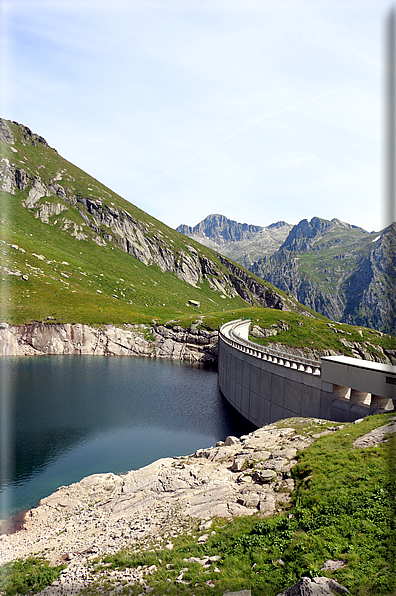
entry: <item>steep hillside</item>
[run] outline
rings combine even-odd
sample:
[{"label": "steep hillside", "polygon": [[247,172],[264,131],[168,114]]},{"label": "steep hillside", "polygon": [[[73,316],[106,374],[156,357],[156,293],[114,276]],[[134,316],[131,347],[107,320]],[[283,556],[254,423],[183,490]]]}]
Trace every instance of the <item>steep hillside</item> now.
[{"label": "steep hillside", "polygon": [[220,252],[226,256],[249,268],[253,263],[264,256],[276,252],[285,240],[292,226],[283,221],[276,222],[266,227],[237,222],[229,219],[222,215],[212,214],[195,226],[180,225],[176,230],[183,234],[198,241],[202,244]]},{"label": "steep hillside", "polygon": [[25,126],[14,122],[0,120],[0,197],[1,205],[0,236],[2,247],[0,255],[0,320],[15,324],[46,320],[98,324],[109,323],[165,321],[171,318],[195,318],[201,314],[225,311],[248,306],[262,306],[288,310],[304,311],[303,307],[285,294],[235,264],[231,268],[211,250],[173,230],[117,195],[93,178],[61,157],[45,140]]},{"label": "steep hillside", "polygon": [[356,325],[362,325],[395,334],[395,309],[396,305],[394,284],[395,258],[395,223],[381,232],[368,233],[362,229],[334,219],[329,221],[315,217],[310,222],[303,220],[291,230],[286,240],[279,250],[272,255],[264,257],[250,267],[253,272],[293,295],[303,304],[332,319]]}]

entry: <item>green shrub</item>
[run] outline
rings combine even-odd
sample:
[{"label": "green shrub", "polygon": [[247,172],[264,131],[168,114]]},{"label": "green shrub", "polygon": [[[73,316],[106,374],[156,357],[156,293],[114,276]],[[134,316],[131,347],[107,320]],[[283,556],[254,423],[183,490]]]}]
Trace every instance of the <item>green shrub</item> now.
[{"label": "green shrub", "polygon": [[17,594],[21,594],[36,593],[42,590],[58,578],[61,571],[66,565],[62,565],[55,567],[51,567],[48,562],[41,558],[30,557],[24,561],[20,560],[3,565],[0,569],[0,591],[6,594],[6,596],[13,596]]}]

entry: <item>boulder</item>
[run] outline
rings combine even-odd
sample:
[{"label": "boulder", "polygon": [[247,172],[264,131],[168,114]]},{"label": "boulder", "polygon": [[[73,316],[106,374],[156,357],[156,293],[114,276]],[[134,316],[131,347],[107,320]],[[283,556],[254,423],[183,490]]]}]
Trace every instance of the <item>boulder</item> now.
[{"label": "boulder", "polygon": [[316,577],[312,579],[303,576],[298,582],[283,592],[276,596],[334,596],[334,593],[341,594],[350,594],[349,590],[334,580],[326,577]]}]

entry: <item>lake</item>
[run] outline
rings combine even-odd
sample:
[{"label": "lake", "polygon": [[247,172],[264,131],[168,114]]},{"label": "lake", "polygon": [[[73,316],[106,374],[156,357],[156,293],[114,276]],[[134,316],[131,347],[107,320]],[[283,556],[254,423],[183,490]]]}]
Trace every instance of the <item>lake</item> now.
[{"label": "lake", "polygon": [[210,446],[230,434],[239,436],[253,430],[254,426],[229,405],[218,389],[217,370],[176,361],[132,357],[49,356],[45,357],[4,357],[0,359],[0,386],[1,396],[0,429],[1,453],[0,466],[0,518],[4,518],[35,506],[41,498],[52,493],[60,486],[75,482],[90,474],[105,472],[121,473],[144,466],[159,458],[193,453],[196,449]]}]

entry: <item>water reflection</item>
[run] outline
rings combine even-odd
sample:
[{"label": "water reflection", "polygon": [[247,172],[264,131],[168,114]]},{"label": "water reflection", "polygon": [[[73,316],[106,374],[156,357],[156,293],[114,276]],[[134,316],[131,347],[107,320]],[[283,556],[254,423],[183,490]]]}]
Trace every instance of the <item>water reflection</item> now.
[{"label": "water reflection", "polygon": [[5,434],[9,435],[8,471],[2,474],[1,490],[3,499],[1,517],[35,505],[40,499],[62,485],[77,481],[89,474],[108,471],[119,473],[145,465],[161,457],[191,453],[197,448],[211,445],[229,434],[239,435],[251,431],[253,426],[237,413],[219,393],[216,371],[196,368],[180,362],[142,358],[117,358],[58,356],[34,358],[2,358],[2,371],[8,378],[8,396],[2,395],[2,403],[8,397],[11,407],[6,424],[2,423],[1,431],[3,442]]}]

